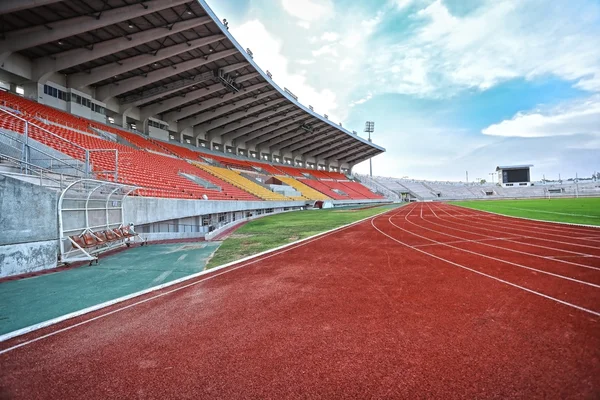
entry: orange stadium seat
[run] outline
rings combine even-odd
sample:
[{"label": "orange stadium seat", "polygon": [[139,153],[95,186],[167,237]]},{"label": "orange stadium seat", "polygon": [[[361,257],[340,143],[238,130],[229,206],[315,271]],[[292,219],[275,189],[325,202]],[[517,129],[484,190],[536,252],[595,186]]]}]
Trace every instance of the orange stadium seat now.
[{"label": "orange stadium seat", "polygon": [[[118,150],[118,163],[113,153],[107,152],[90,152],[90,161],[93,171],[99,179],[114,181],[114,170],[118,171],[118,182],[140,187],[134,194],[145,196],[191,199],[202,199],[205,195],[212,200],[260,200],[260,198],[209,173],[184,160],[189,160],[201,162],[205,159],[210,159],[227,168],[256,172],[255,166],[270,175],[287,175],[295,179],[300,178],[303,183],[334,199],[371,199],[382,198],[356,182],[349,182],[343,174],[318,170],[279,165],[275,166],[268,163],[227,157],[192,149],[175,143],[164,142],[108,125],[69,114],[4,91],[0,91],[0,104],[18,112],[20,117],[42,128],[31,126],[28,131],[29,137],[55,149],[79,161],[85,161],[85,150]],[[24,122],[6,113],[0,113],[0,127],[24,134]],[[132,147],[104,139],[91,128],[117,135],[133,145]],[[182,173],[195,176],[221,189],[205,187],[185,177]],[[305,173],[320,180],[306,179]],[[345,196],[331,189],[335,189],[347,194]],[[343,182],[336,181],[343,178]]]}]

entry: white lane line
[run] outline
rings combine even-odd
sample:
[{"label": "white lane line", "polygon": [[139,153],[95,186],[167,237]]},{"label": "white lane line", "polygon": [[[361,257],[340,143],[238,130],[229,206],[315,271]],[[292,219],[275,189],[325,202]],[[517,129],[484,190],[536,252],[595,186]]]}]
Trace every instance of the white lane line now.
[{"label": "white lane line", "polygon": [[[500,246],[481,242],[482,245],[495,248],[504,250],[533,257],[544,258],[549,258],[546,256],[540,255]],[[487,237],[489,241],[490,240],[499,240],[502,238],[496,238],[491,236],[473,232],[449,226],[436,223],[429,220],[423,219],[428,223],[442,227],[448,229],[464,232],[475,235]],[[555,259],[555,261],[588,269],[596,270],[600,270],[600,268],[587,265],[565,260]],[[421,228],[429,230],[433,232],[458,239],[462,239],[468,242],[471,241],[464,238],[446,233],[426,228],[424,226],[420,226]],[[514,243],[516,241],[509,238],[503,240],[506,240]],[[554,251],[562,251],[559,249],[551,249]],[[471,242],[478,242],[476,239]],[[585,257],[589,257],[589,255],[585,255]],[[453,244],[450,242],[443,242],[448,243]]]},{"label": "white lane line", "polygon": [[[478,243],[488,241],[501,240],[520,239],[521,237],[509,237],[505,238],[494,238],[476,239],[472,240],[466,239],[452,241],[444,242],[440,242],[443,243],[453,244],[466,243]],[[423,247],[436,246],[440,244],[436,243],[429,243],[427,244],[415,245],[415,247]]]},{"label": "white lane line", "polygon": [[432,254],[410,245],[399,240],[389,235],[382,231],[374,225],[375,217],[371,221],[371,225],[378,231],[385,236],[404,246],[436,259],[477,274],[508,285],[538,296],[542,297],[587,313],[600,317],[600,313],[553,297],[502,279],[482,272]]},{"label": "white lane line", "polygon": [[599,241],[600,241],[600,236],[589,236],[587,237],[572,237],[575,239],[582,240]]},{"label": "white lane line", "polygon": [[[464,249],[437,241],[404,229],[392,222],[392,216],[390,216],[388,220],[390,224],[410,234],[432,242],[437,243],[443,246],[448,247],[467,253],[486,258],[521,268],[537,272],[558,278],[567,280],[584,285],[596,288],[600,288],[600,286],[592,283],[561,275],[542,270],[516,263],[496,258],[497,257],[490,256],[476,252]],[[428,230],[432,229],[425,228],[406,219],[406,221],[415,226],[421,228]]]},{"label": "white lane line", "polygon": [[[491,218],[498,219],[498,217],[520,220],[521,224],[520,226],[533,227],[543,230],[550,230],[556,232],[562,232],[565,230],[583,232],[589,233],[591,227],[591,230],[600,230],[600,225],[583,224],[553,221],[536,219],[524,217],[513,216],[490,211],[470,208],[462,205],[454,204],[447,204],[445,205],[462,209],[462,212],[467,211],[473,212],[469,215],[479,218]],[[550,225],[544,228],[539,225]],[[552,225],[556,226],[555,228],[549,227]]]},{"label": "white lane line", "polygon": [[[454,222],[454,224],[491,232],[499,234],[503,234],[507,232],[494,229],[484,228],[490,226],[490,222],[494,221],[488,221],[488,223],[478,223],[470,222],[469,224]],[[517,242],[510,240],[511,241],[519,244],[547,249],[556,250],[573,254],[577,254],[579,255],[600,258],[600,256],[593,255],[586,253],[563,249],[555,247],[550,247],[531,243]],[[523,234],[522,238],[539,240],[547,242],[554,243],[576,246],[582,246],[597,249],[597,246],[592,246],[578,245],[573,243],[567,242],[558,241],[553,239],[549,239],[529,236]],[[441,207],[438,209],[451,215]],[[462,221],[460,218],[452,217],[456,220]]]},{"label": "white lane line", "polygon": [[[495,222],[498,228],[521,231],[530,231],[534,228],[540,234],[548,236],[557,237],[564,241],[565,237],[570,238],[568,235],[568,228],[562,231],[558,230],[544,228],[540,226],[532,225],[526,225],[519,223],[514,224],[507,221],[508,218],[518,218],[516,217],[510,216],[478,210],[479,211],[496,215],[491,219],[487,216],[474,216],[475,220],[479,221],[485,219],[489,222]],[[576,246],[592,248],[596,248],[596,246],[587,245],[569,242],[565,242],[563,243],[571,244]],[[533,220],[537,222],[541,225],[548,222],[559,224],[551,221]],[[558,241],[555,239],[550,239],[546,238],[543,240]],[[555,232],[557,233],[539,232],[540,231],[546,231]]]},{"label": "white lane line", "polygon": [[147,302],[187,288],[241,268],[290,251],[322,238],[346,229],[378,216],[396,210],[392,209],[377,214],[309,237],[251,256],[182,278],[151,288],[116,299],[47,321],[0,336],[0,342],[46,327],[56,324],[65,320],[74,318],[121,302],[189,280],[224,269],[224,271],[185,285],[136,302],[86,320],[49,333],[18,344],[0,351],[1,355],[44,339],[106,317]]},{"label": "white lane line", "polygon": [[[481,212],[478,214],[472,214],[471,216],[476,219],[499,220],[505,220],[507,217],[516,221],[511,223],[515,226],[526,228],[533,228],[548,232],[554,232],[555,234],[562,235],[566,232],[578,234],[591,234],[590,230],[598,230],[599,226],[588,224],[579,224],[563,222],[544,220],[521,217],[519,217],[482,210],[475,210]],[[594,238],[600,238],[597,234]],[[463,206],[455,206],[459,208]]]},{"label": "white lane line", "polygon": [[524,211],[528,211],[540,213],[544,213],[561,215],[572,216],[577,216],[589,218],[600,218],[600,216],[595,216],[578,214],[568,213],[556,212],[543,210],[533,209],[520,208],[516,207],[504,206],[501,205],[497,207],[504,208],[518,210]]},{"label": "white lane line", "polygon": [[177,262],[182,261],[186,258],[188,254],[186,253],[187,254],[182,254],[182,255],[178,257]]}]

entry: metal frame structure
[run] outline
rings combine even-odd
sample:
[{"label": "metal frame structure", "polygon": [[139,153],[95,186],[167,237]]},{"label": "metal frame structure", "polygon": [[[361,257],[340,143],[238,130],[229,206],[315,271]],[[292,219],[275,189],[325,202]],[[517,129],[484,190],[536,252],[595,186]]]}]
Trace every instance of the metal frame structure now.
[{"label": "metal frame structure", "polygon": [[[123,200],[138,187],[91,179],[82,179],[72,183],[61,192],[58,202],[58,217],[60,252],[60,262],[69,263],[80,261],[97,261],[99,253],[118,247],[125,244],[129,245],[129,240],[124,238],[111,242],[107,242],[92,249],[86,249],[77,244],[70,236],[81,236],[89,232],[97,238],[96,233],[101,230],[110,230],[125,226],[123,208]],[[134,240],[146,242],[138,236],[133,236]]]},{"label": "metal frame structure", "polygon": [[[205,140],[225,146],[235,137],[235,147],[246,149],[257,139],[270,141],[257,152],[266,151],[281,158],[288,154],[285,146],[302,136],[311,151],[291,151],[294,160],[315,157],[315,163],[353,165],[385,151],[385,149],[316,113],[312,106],[303,106],[291,91],[276,84],[271,73],[263,71],[253,59],[252,51],[241,46],[204,0],[20,0],[19,4],[0,5],[0,63],[17,54],[31,63],[30,73],[25,79],[43,86],[55,73],[65,77],[64,86],[67,90],[92,90],[95,100],[105,104],[110,116],[119,116],[125,126],[132,115],[139,115],[140,123],[151,117],[165,122],[175,134],[192,136],[198,142]],[[300,120],[288,130],[269,129],[286,120],[287,112],[299,114]],[[323,126],[321,132],[306,130],[318,124]],[[281,139],[284,146],[271,147]],[[263,135],[266,130],[275,132]]]},{"label": "metal frame structure", "polygon": [[[60,136],[5,109],[0,108],[0,115],[4,114],[13,120],[15,125],[14,129],[4,129],[22,135],[22,141],[20,137],[14,138],[4,134],[0,128],[0,135],[8,137],[21,147],[21,160],[24,167],[23,174],[30,174],[29,169],[31,165],[36,165],[31,158],[31,152],[38,153],[56,167],[53,168],[67,168],[72,171],[75,171],[71,175],[83,178],[88,178],[92,177],[93,173],[109,173],[113,175],[114,181],[118,181],[118,150],[114,149],[87,149],[76,144]],[[35,140],[30,137],[31,128],[36,128],[38,134],[46,135],[51,140],[59,144],[54,147],[38,142],[47,147],[51,147],[55,150],[62,152],[61,148],[61,144],[77,149],[83,154],[84,161],[75,160],[84,163],[83,171],[71,162],[71,158],[67,159],[62,159],[48,153],[41,149],[32,147],[30,141]],[[115,171],[92,171],[91,156],[92,153],[114,153],[115,161]],[[18,124],[22,124],[23,133],[19,133]],[[52,171],[52,167],[45,169]]]}]

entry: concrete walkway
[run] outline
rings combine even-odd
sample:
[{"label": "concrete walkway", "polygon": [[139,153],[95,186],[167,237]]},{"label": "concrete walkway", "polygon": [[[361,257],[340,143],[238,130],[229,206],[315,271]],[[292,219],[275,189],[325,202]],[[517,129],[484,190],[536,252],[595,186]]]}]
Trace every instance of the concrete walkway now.
[{"label": "concrete walkway", "polygon": [[116,254],[100,258],[99,264],[91,267],[86,266],[34,277],[0,283],[0,335],[95,305],[107,301],[202,271],[209,258],[219,246],[221,242],[195,242],[191,243],[159,244],[132,248]]}]

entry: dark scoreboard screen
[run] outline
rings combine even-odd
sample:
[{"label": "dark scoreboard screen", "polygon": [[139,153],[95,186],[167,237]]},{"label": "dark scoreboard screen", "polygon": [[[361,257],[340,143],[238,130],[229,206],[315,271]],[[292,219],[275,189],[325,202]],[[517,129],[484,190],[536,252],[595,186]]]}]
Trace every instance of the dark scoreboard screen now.
[{"label": "dark scoreboard screen", "polygon": [[529,172],[529,168],[521,168],[523,169],[502,170],[503,178],[503,183],[512,183],[529,182],[530,180]]}]

